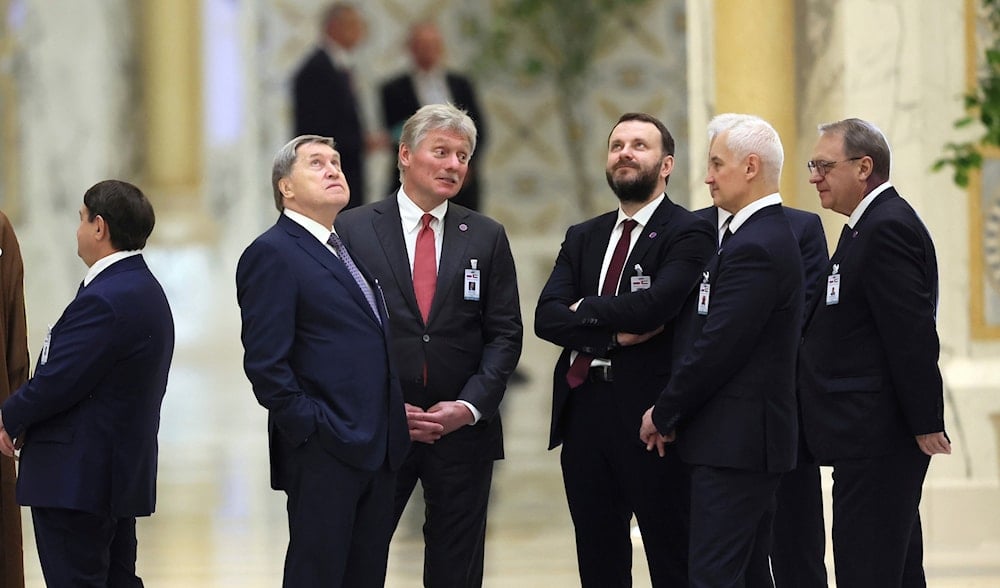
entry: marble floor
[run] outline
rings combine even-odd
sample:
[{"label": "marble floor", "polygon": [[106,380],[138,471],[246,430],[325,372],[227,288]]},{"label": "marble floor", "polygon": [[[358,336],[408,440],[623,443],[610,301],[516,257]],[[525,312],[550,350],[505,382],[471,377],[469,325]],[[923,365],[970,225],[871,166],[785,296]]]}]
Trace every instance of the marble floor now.
[{"label": "marble floor", "polygon": [[[268,489],[265,412],[256,402],[242,371],[238,310],[235,303],[233,269],[237,252],[206,248],[159,250],[152,246],[146,255],[170,296],[178,328],[177,350],[161,418],[158,512],[139,523],[139,569],[147,586],[164,588],[279,587],[287,535],[283,495]],[[507,459],[497,465],[489,522],[485,585],[491,588],[563,587],[576,585],[573,533],[562,491],[557,452],[546,451],[550,398],[548,384],[557,349],[534,338],[530,327],[533,304],[559,243],[545,243],[550,252],[536,259],[517,253],[527,335],[520,369],[528,381],[509,390],[504,406]],[[959,552],[929,543],[926,560],[930,585],[944,588],[1000,586],[1000,545],[988,544]],[[422,552],[417,511],[411,509],[392,543],[387,585],[391,587],[420,586]],[[25,511],[27,586],[33,588],[43,586],[31,535],[29,514]],[[637,545],[634,561],[635,586],[648,586],[644,558]]]}]

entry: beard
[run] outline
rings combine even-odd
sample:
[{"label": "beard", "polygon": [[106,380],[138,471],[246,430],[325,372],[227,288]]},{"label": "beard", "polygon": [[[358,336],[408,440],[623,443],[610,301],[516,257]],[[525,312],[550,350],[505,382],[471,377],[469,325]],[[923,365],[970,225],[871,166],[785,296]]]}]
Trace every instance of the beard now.
[{"label": "beard", "polygon": [[[654,191],[659,181],[659,166],[643,168],[637,164],[633,165],[619,165],[610,170],[606,170],[606,177],[608,184],[621,202],[632,202],[641,203],[646,201]],[[614,177],[613,172],[622,167],[630,167],[637,170],[635,177],[618,179]]]}]

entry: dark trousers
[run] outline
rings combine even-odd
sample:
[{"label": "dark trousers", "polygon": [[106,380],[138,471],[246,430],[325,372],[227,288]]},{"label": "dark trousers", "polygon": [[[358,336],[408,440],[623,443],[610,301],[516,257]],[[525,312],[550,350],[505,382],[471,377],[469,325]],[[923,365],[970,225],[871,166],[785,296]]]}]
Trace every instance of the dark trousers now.
[{"label": "dark trousers", "polygon": [[395,529],[419,478],[423,492],[425,518],[423,533],[425,545],[424,554],[423,585],[428,588],[477,588],[482,586],[483,578],[487,512],[494,462],[490,460],[472,461],[456,461],[442,458],[432,445],[414,443],[406,460],[398,473],[395,493],[394,524]]},{"label": "dark trousers", "polygon": [[288,481],[286,487],[289,524],[289,540],[284,569],[284,588],[380,588],[384,585],[392,521],[391,513],[395,474],[384,465],[374,472],[359,470],[344,463],[325,451],[314,438],[294,450],[289,464]]},{"label": "dark trousers", "polygon": [[32,507],[32,517],[38,554],[46,584],[50,588],[141,588],[144,584],[135,573],[137,546],[134,517],[118,518],[69,509]]},{"label": "dark trousers", "polygon": [[725,588],[746,586],[746,574],[754,551],[762,549],[768,553],[773,499],[780,478],[780,474],[696,465],[691,467],[691,521],[689,573],[691,588]]},{"label": "dark trousers", "polygon": [[775,498],[776,506],[773,525],[771,556],[771,566],[776,588],[826,588],[828,584],[824,560],[826,547],[820,470],[817,464],[802,464],[794,470],[782,476]]},{"label": "dark trousers", "polygon": [[583,588],[631,587],[632,546],[630,534],[630,522],[634,513],[640,530],[653,588],[687,586],[687,553],[689,482],[686,466],[680,462],[673,447],[669,447],[665,458],[646,450],[638,437],[640,421],[622,422],[615,404],[615,391],[611,383],[587,382],[574,391],[566,416],[561,458],[562,471],[569,509],[574,524],[579,571]]},{"label": "dark trousers", "polygon": [[[825,565],[825,534],[820,473],[817,465],[804,463],[794,470],[782,475],[768,519],[773,521],[766,533],[771,539],[756,542],[751,560],[746,575],[746,588],[824,588],[828,586]],[[770,554],[766,549],[770,544]]]},{"label": "dark trousers", "polygon": [[926,584],[923,569],[922,529],[918,510],[922,492],[922,486],[930,460],[914,443],[911,448],[885,456],[853,460],[841,460],[834,463],[833,476],[833,541],[836,579],[838,588],[923,588]]}]

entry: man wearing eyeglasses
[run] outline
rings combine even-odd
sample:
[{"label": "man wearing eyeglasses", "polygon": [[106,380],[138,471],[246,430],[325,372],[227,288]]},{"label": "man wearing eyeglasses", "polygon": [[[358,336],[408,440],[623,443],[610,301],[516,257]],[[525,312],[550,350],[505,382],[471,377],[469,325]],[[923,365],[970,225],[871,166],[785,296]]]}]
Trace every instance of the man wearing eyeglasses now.
[{"label": "man wearing eyeglasses", "polygon": [[952,451],[944,430],[942,378],[938,366],[939,343],[935,317],[938,298],[938,274],[934,246],[923,222],[889,182],[890,150],[883,133],[872,124],[857,118],[819,126],[819,138],[808,166],[823,207],[849,217],[812,307],[807,309],[799,369],[803,424],[810,450],[824,464],[833,465],[834,554],[837,585],[853,587],[924,586],[921,525],[918,511],[922,484],[932,455]]}]

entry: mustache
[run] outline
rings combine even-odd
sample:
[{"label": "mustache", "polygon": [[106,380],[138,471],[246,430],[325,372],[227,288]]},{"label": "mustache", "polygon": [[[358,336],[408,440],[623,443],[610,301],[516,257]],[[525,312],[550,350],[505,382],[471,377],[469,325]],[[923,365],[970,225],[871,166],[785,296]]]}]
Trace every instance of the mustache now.
[{"label": "mustache", "polygon": [[624,168],[640,169],[640,165],[636,162],[621,161],[613,167],[613,170],[616,170]]}]

